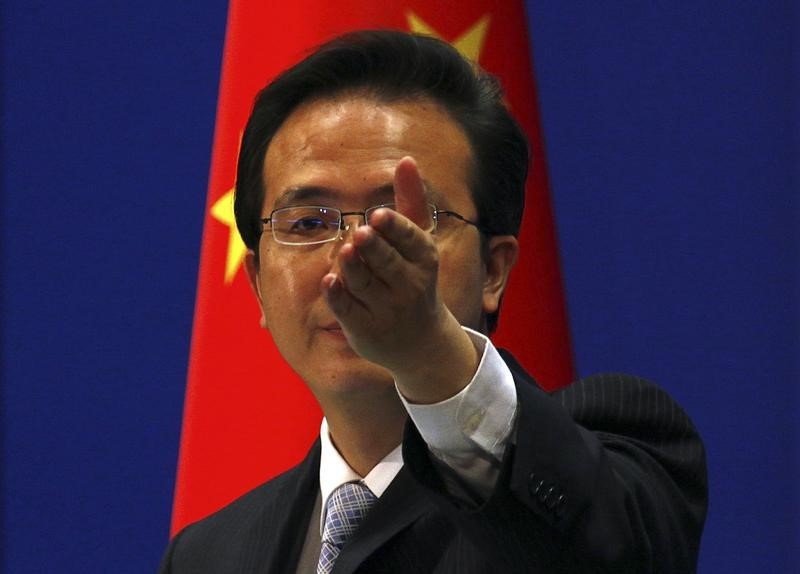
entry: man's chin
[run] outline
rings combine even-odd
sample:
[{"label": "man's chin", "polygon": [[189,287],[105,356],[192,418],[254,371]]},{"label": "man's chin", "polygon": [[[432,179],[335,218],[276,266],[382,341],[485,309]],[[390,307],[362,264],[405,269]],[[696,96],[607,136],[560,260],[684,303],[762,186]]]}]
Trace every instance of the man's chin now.
[{"label": "man's chin", "polygon": [[387,392],[396,393],[393,379],[389,371],[378,365],[360,357],[350,349],[349,353],[343,353],[331,358],[330,366],[323,371],[310,376],[306,380],[314,394],[344,398],[351,396],[355,398],[367,398],[371,395],[383,395]]}]

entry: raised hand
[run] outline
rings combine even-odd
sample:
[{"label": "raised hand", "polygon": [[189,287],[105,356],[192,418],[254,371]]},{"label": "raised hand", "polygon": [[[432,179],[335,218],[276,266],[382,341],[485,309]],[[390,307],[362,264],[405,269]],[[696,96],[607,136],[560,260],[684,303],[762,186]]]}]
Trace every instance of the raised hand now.
[{"label": "raised hand", "polygon": [[451,396],[468,382],[477,364],[477,354],[471,342],[440,298],[437,291],[438,251],[432,235],[414,223],[426,221],[428,208],[424,185],[414,160],[407,156],[398,163],[394,177],[396,211],[382,209],[374,212],[369,225],[356,229],[337,255],[339,273],[329,273],[322,280],[323,292],[351,346],[359,355],[390,370],[407,398],[420,402],[434,402]]}]

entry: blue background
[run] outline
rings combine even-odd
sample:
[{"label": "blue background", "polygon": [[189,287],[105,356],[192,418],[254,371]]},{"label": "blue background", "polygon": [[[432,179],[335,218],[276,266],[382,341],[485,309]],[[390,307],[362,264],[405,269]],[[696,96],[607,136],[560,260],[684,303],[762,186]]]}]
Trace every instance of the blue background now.
[{"label": "blue background", "polygon": [[[540,0],[529,6],[530,27],[578,372],[625,370],[657,380],[685,405],[704,435],[709,453],[711,504],[701,558],[701,572],[792,572],[800,545],[798,482],[799,271],[797,7],[791,1],[570,3]],[[184,3],[102,1],[60,2],[5,0],[2,9],[2,374],[2,559],[4,572],[153,572],[167,540],[227,3],[209,0]]]}]

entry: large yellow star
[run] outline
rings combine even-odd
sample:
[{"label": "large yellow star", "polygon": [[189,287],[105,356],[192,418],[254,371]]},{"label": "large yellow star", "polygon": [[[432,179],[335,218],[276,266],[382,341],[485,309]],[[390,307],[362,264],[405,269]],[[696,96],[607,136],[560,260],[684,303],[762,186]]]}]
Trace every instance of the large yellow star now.
[{"label": "large yellow star", "polygon": [[240,236],[236,225],[233,207],[234,189],[232,188],[215,202],[210,209],[210,213],[215,219],[229,228],[229,235],[227,248],[226,265],[224,279],[225,284],[230,284],[233,280],[237,272],[243,261],[247,249]]},{"label": "large yellow star", "polygon": [[[486,14],[451,43],[456,50],[466,58],[475,63],[478,62],[484,43],[490,20],[490,16]],[[406,15],[411,32],[432,36],[439,39],[444,40],[438,32],[414,13],[410,11]]]}]

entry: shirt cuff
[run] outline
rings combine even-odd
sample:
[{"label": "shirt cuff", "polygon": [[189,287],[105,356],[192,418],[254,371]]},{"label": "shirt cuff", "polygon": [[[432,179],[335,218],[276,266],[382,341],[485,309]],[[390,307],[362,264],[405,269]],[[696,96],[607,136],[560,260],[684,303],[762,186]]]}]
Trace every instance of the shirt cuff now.
[{"label": "shirt cuff", "polygon": [[492,343],[487,337],[463,326],[481,356],[479,365],[470,383],[456,395],[441,402],[429,405],[411,404],[399,394],[413,422],[432,452],[446,461],[471,456],[488,454],[497,461],[501,460],[515,422],[517,407],[517,396],[512,374]]}]

